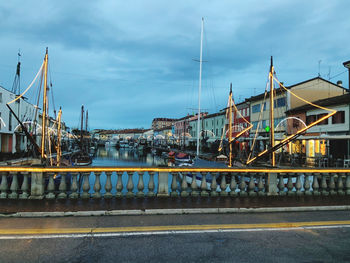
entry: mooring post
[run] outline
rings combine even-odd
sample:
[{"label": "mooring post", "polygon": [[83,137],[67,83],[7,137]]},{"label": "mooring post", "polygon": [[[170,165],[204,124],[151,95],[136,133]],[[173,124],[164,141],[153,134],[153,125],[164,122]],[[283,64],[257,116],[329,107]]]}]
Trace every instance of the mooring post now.
[{"label": "mooring post", "polygon": [[268,173],[267,182],[267,195],[269,196],[273,196],[278,195],[277,180],[277,173]]}]

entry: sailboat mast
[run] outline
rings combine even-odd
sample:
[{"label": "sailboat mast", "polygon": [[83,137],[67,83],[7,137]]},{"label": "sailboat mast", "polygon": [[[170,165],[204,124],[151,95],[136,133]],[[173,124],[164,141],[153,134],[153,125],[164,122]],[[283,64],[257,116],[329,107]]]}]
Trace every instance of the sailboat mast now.
[{"label": "sailboat mast", "polygon": [[228,167],[232,167],[232,142],[231,144],[232,138],[232,82],[230,85],[229,106],[229,125],[228,129],[229,135],[229,163]]},{"label": "sailboat mast", "polygon": [[47,75],[48,57],[48,48],[46,48],[46,52],[44,60],[44,85],[43,104],[42,125],[42,129],[41,148],[41,158],[43,159],[45,155],[45,143],[46,135],[47,109]]},{"label": "sailboat mast", "polygon": [[[273,63],[273,58],[271,55],[271,61],[269,77],[270,81],[270,144],[271,148],[273,148],[275,144],[274,135],[274,99],[273,80],[273,74],[274,70]],[[275,153],[276,152],[272,151],[271,156],[271,162],[272,166],[275,166]]]},{"label": "sailboat mast", "polygon": [[81,150],[83,150],[83,125],[84,111],[84,107],[82,104],[81,111],[81,123],[80,136],[80,140]]},{"label": "sailboat mast", "polygon": [[88,110],[86,110],[86,114],[85,127],[86,132],[88,129]]},{"label": "sailboat mast", "polygon": [[203,30],[204,20],[202,17],[201,28],[201,33],[200,52],[200,62],[199,60],[200,65],[199,76],[199,82],[198,101],[198,106],[197,131],[197,152],[196,154],[198,159],[199,157],[199,144],[200,126],[200,112],[201,114],[200,107],[201,88],[202,72],[202,56],[203,38]]},{"label": "sailboat mast", "polygon": [[57,122],[58,120],[57,137],[57,160],[56,158],[57,162],[57,166],[61,165],[60,164],[61,152],[61,118],[62,112],[61,107],[58,113]]}]

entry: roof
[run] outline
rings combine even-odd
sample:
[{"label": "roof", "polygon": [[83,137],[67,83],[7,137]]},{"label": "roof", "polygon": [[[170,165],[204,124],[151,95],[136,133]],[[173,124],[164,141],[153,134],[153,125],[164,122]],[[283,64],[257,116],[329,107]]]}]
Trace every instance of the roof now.
[{"label": "roof", "polygon": [[[345,104],[350,104],[350,94],[349,93],[342,95],[320,100],[313,102],[315,104],[321,106],[329,106]],[[309,104],[301,106],[288,110],[290,111],[286,111],[286,113],[294,113],[302,111],[305,111],[310,109],[314,109],[316,107]]]},{"label": "roof", "polygon": [[220,112],[207,115],[201,118],[204,119],[210,118],[222,115],[225,115],[227,113],[224,111]]},{"label": "roof", "polygon": [[349,68],[350,66],[350,60],[348,61],[347,61],[343,63],[344,67],[345,67]]},{"label": "roof", "polygon": [[158,121],[170,121],[168,122],[172,121],[176,121],[178,119],[166,118],[155,118],[151,121],[153,122]]},{"label": "roof", "polygon": [[[318,76],[318,77],[313,78],[305,81],[300,82],[296,84],[294,84],[290,86],[284,86],[288,89],[291,89],[295,87],[315,80],[318,79],[325,82],[330,84],[334,86],[342,89],[348,92],[349,90],[341,86],[337,85],[336,84],[322,78]],[[249,101],[256,101],[261,99],[265,97],[264,96],[265,92],[256,96],[251,96],[253,97],[249,98]],[[282,90],[279,88],[277,88],[276,90],[275,88],[276,94],[280,94],[284,92],[284,90]],[[267,94],[271,93],[268,90]]]}]

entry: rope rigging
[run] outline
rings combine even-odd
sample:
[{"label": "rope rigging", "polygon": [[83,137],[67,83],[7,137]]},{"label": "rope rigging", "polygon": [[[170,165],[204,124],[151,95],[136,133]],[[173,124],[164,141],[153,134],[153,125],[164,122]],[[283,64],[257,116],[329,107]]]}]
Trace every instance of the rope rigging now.
[{"label": "rope rigging", "polygon": [[[322,117],[301,129],[294,134],[288,136],[275,145],[258,153],[255,157],[251,158],[251,154],[248,157],[246,164],[249,164],[261,157],[274,152],[299,136],[304,132],[312,127],[334,115],[338,111],[331,109],[327,108],[316,104],[305,99],[299,96],[290,90],[285,87],[277,78],[275,73],[275,71],[273,75],[270,71],[269,76],[269,81],[274,83],[275,81],[279,85],[279,89],[283,92],[281,93],[286,92],[307,104],[326,111],[330,113]],[[255,142],[255,138],[251,148],[251,153],[254,147]],[[276,94],[277,89],[273,87],[273,94]],[[267,93],[267,89],[266,88],[264,98],[264,102]],[[273,101],[273,105],[270,105],[270,112],[272,106],[273,108],[275,104]],[[256,136],[258,131],[259,127],[257,127],[256,132]],[[259,116],[259,124],[260,122],[260,115]]]}]

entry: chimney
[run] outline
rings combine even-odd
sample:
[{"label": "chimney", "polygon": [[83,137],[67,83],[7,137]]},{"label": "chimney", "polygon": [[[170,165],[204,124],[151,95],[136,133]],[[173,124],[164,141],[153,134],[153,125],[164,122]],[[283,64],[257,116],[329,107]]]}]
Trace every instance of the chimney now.
[{"label": "chimney", "polygon": [[341,80],[338,80],[336,84],[341,87],[343,87],[342,82]]}]

